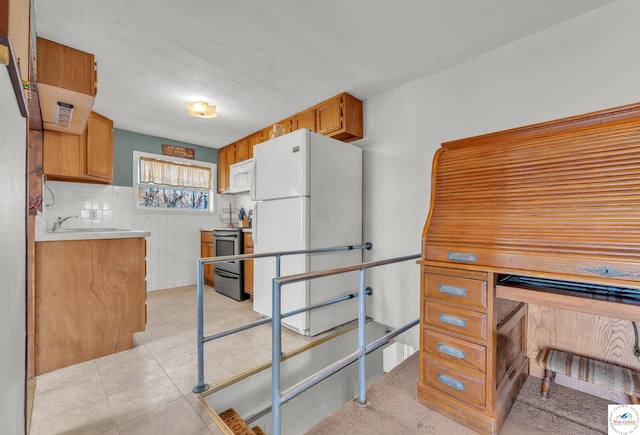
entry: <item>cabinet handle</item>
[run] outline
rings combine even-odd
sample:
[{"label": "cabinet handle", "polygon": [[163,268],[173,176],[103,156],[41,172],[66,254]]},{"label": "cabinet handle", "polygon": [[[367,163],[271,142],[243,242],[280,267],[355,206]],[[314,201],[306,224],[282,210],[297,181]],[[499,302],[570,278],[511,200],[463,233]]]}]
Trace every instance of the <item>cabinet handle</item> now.
[{"label": "cabinet handle", "polygon": [[467,291],[466,293],[466,288],[441,284],[439,286],[439,291],[446,294],[463,297],[466,297]]},{"label": "cabinet handle", "polygon": [[458,359],[464,359],[465,357],[465,351],[445,344],[441,343],[438,344],[438,349],[440,352]]},{"label": "cabinet handle", "polygon": [[477,259],[476,254],[472,253],[450,252],[448,254],[448,259],[452,261],[456,261],[471,262],[475,263]]},{"label": "cabinet handle", "polygon": [[440,313],[439,318],[440,321],[451,325],[465,328],[466,326],[466,320],[462,318],[457,317],[446,314]]},{"label": "cabinet handle", "polygon": [[465,390],[465,386],[464,382],[461,381],[446,375],[439,373],[438,376],[438,380],[442,383],[446,385],[456,389],[460,391],[464,391]]}]

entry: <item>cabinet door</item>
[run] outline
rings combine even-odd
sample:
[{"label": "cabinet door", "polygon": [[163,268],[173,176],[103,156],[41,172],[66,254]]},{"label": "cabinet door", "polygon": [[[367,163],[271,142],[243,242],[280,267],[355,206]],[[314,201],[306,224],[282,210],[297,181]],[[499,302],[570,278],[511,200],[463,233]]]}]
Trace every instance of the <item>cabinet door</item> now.
[{"label": "cabinet door", "polygon": [[91,176],[102,179],[109,182],[113,181],[113,121],[99,114],[92,112],[89,117],[87,128],[86,157],[86,173]]},{"label": "cabinet door", "polygon": [[53,179],[59,179],[80,178],[84,173],[84,151],[86,138],[85,134],[81,135],[73,135],[45,129],[43,143],[43,172],[49,177]]},{"label": "cabinet door", "polygon": [[343,124],[342,113],[342,100],[340,96],[327,101],[316,108],[316,121],[317,133],[328,135],[332,132],[341,129]]},{"label": "cabinet door", "polygon": [[324,102],[316,106],[316,123],[317,133],[323,134],[338,140],[349,142],[363,137],[363,109],[362,102],[349,94],[343,93]]},{"label": "cabinet door", "polygon": [[293,131],[297,130],[301,128],[306,128],[316,133],[316,110],[312,109],[296,115],[293,119],[293,124],[292,129]]},{"label": "cabinet door", "polygon": [[250,147],[248,138],[244,138],[235,143],[235,148],[236,146],[235,153],[235,162],[237,163],[249,159],[250,151],[249,152]]},{"label": "cabinet door", "polygon": [[254,133],[248,137],[249,145],[249,158],[253,158],[253,150],[254,146],[266,140],[266,136],[265,136],[263,131],[259,131]]},{"label": "cabinet door", "polygon": [[67,181],[109,183],[113,181],[113,122],[109,119],[92,111],[87,124],[87,127],[82,135],[78,135],[49,130],[44,130],[43,151],[43,171],[50,179]]},{"label": "cabinet door", "polygon": [[232,151],[231,146],[227,146],[219,149],[217,170],[218,172],[218,193],[226,193],[229,189],[229,169],[230,163],[229,159],[230,151]]}]

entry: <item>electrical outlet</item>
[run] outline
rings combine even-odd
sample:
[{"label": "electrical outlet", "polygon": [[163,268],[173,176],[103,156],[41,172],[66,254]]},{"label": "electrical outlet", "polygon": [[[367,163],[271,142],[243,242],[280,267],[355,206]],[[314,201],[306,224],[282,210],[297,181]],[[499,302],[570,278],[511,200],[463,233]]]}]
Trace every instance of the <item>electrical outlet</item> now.
[{"label": "electrical outlet", "polygon": [[92,220],[96,220],[98,219],[97,214],[97,210],[90,210],[90,219]]}]

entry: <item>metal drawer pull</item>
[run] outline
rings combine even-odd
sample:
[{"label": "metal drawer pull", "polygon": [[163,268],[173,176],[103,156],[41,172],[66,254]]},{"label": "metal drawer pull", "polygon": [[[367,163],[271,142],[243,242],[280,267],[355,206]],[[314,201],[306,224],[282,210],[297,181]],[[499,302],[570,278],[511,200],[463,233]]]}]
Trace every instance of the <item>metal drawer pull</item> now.
[{"label": "metal drawer pull", "polygon": [[445,344],[439,343],[438,345],[438,349],[440,352],[458,359],[464,359],[465,357],[465,351]]},{"label": "metal drawer pull", "polygon": [[456,261],[471,262],[475,263],[477,259],[476,254],[470,253],[453,252],[449,252],[448,255],[448,259],[452,261]]},{"label": "metal drawer pull", "polygon": [[442,383],[446,385],[456,389],[460,391],[464,391],[465,389],[465,383],[449,376],[439,373],[438,376],[438,380]]},{"label": "metal drawer pull", "polygon": [[467,291],[466,293],[466,288],[453,286],[443,284],[439,284],[439,291],[442,293],[448,294],[456,296],[466,297]]},{"label": "metal drawer pull", "polygon": [[441,313],[439,316],[440,321],[454,326],[462,327],[466,327],[466,320],[462,318],[457,317],[446,314]]}]

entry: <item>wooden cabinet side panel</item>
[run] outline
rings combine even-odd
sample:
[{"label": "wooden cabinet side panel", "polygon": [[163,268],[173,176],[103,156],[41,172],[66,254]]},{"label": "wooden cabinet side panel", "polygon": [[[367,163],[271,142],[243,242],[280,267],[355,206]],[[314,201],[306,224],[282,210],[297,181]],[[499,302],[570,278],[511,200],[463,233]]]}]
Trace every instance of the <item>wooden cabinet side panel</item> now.
[{"label": "wooden cabinet side panel", "polygon": [[132,347],[133,332],[144,330],[146,314],[145,255],[145,238],[140,238],[48,242],[37,242],[35,268],[35,367],[36,375],[127,349]]},{"label": "wooden cabinet side panel", "polygon": [[113,121],[99,114],[92,112],[89,117],[87,129],[86,156],[86,172],[88,176],[96,177],[108,182],[113,181]]},{"label": "wooden cabinet side panel", "polygon": [[[213,237],[212,231],[201,231],[201,247],[200,254],[201,258],[215,257]],[[204,280],[206,284],[213,286],[214,284],[214,264],[205,264],[203,268]]]},{"label": "wooden cabinet side panel", "polygon": [[343,94],[343,125],[345,132],[349,134],[351,140],[359,139],[363,137],[363,105],[362,101],[348,94]]},{"label": "wooden cabinet side panel", "polygon": [[10,20],[9,15],[9,0],[0,0],[0,36],[5,36],[9,35]]},{"label": "wooden cabinet side panel", "polygon": [[[253,280],[254,264],[253,260],[245,260],[243,265],[244,269],[244,291],[252,296],[253,292]],[[247,232],[244,235],[244,254],[254,254],[254,249],[252,235],[251,233]]]},{"label": "wooden cabinet side panel", "polygon": [[43,38],[37,38],[37,61],[38,81],[49,85],[66,89],[93,96],[95,95],[95,60],[93,55],[63,45]]}]

